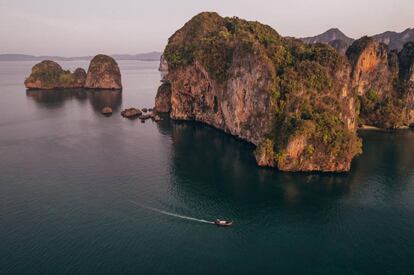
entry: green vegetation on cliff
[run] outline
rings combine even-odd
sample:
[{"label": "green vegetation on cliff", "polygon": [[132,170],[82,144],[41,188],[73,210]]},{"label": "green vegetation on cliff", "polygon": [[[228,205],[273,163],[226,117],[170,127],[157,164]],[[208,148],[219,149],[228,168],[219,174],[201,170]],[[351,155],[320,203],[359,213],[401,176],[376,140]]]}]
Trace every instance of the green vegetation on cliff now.
[{"label": "green vegetation on cliff", "polygon": [[400,96],[393,97],[389,96],[383,98],[379,96],[376,90],[371,89],[363,95],[358,97],[360,102],[361,110],[361,114],[360,123],[365,124],[364,118],[365,119],[375,126],[386,129],[390,129],[399,127],[403,126],[406,122],[404,103]]},{"label": "green vegetation on cliff", "polygon": [[406,93],[408,84],[407,80],[409,73],[411,64],[410,59],[411,53],[409,42],[399,54],[395,51],[389,51],[387,45],[379,43],[372,38],[366,36],[355,41],[349,48],[346,53],[353,68],[352,75],[352,79],[353,87],[358,94],[358,98],[360,107],[359,118],[359,123],[371,125],[382,128],[388,129],[397,128],[408,124],[407,100],[410,96]]},{"label": "green vegetation on cliff", "polygon": [[53,61],[45,60],[35,65],[32,69],[30,76],[25,80],[25,84],[27,88],[43,89],[64,88],[74,88],[81,87],[86,79],[86,73],[83,69],[77,68],[73,74],[68,70],[63,70],[60,65]]},{"label": "green vegetation on cliff", "polygon": [[[230,77],[234,77],[231,70],[235,59],[253,59],[269,68],[266,75],[259,77],[265,77],[268,84],[267,91],[270,95],[272,102],[273,123],[274,127],[257,149],[278,161],[283,161],[288,144],[293,139],[300,136],[305,137],[307,146],[301,154],[302,158],[310,160],[314,154],[323,155],[330,159],[334,158],[349,161],[355,155],[361,152],[361,143],[355,133],[355,129],[347,124],[344,117],[352,117],[350,107],[339,102],[341,96],[353,99],[354,95],[347,94],[342,95],[343,88],[349,77],[348,64],[343,56],[339,55],[332,47],[321,44],[308,45],[296,39],[284,38],[269,26],[236,18],[223,18],[215,13],[201,13],[188,22],[170,38],[164,53],[170,72],[184,70],[189,66],[199,64],[206,70],[210,79],[224,88]],[[271,146],[273,153],[269,152]]]}]

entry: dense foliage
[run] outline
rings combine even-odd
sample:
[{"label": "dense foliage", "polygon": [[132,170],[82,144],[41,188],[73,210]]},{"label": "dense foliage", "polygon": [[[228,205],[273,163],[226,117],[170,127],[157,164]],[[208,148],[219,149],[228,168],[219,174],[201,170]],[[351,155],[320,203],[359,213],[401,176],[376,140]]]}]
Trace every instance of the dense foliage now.
[{"label": "dense foliage", "polygon": [[338,114],[342,107],[338,101],[340,90],[335,72],[346,71],[346,61],[331,47],[323,44],[307,45],[296,39],[284,38],[270,27],[259,23],[246,21],[235,17],[231,18],[223,18],[215,13],[201,13],[187,23],[170,38],[164,54],[171,71],[183,69],[192,64],[199,63],[206,69],[210,77],[219,85],[225,85],[230,76],[230,69],[235,57],[250,57],[255,58],[271,67],[268,91],[271,95],[274,115],[274,128],[262,145],[256,150],[265,150],[269,156],[269,148],[272,147],[276,162],[283,157],[283,152],[290,139],[300,135],[306,136],[309,141],[305,157],[310,158],[317,150],[322,151],[331,157],[343,157],[342,154],[355,155],[361,151],[361,143],[353,131],[349,130]]},{"label": "dense foliage", "polygon": [[404,109],[404,105],[403,101],[399,95],[394,97],[390,96],[383,98],[379,96],[376,90],[371,89],[366,93],[362,96],[359,96],[360,103],[361,109],[360,113],[361,113],[360,123],[363,124],[368,123],[375,126],[382,128],[389,129],[400,127],[406,123],[406,119]]},{"label": "dense foliage", "polygon": [[73,85],[77,80],[78,75],[79,77],[79,71],[77,74],[73,74],[68,70],[63,70],[60,65],[55,62],[46,60],[38,64],[33,67],[31,75],[27,81],[40,81],[43,87],[48,88],[65,87]]}]

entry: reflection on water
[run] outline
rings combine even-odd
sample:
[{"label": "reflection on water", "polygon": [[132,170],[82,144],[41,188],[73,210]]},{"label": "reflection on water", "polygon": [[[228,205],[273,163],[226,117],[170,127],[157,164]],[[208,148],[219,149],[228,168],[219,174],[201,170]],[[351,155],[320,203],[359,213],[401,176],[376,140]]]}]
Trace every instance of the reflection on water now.
[{"label": "reflection on water", "polygon": [[[319,210],[328,209],[341,198],[352,198],[355,192],[357,197],[361,192],[374,193],[381,190],[370,190],[379,186],[368,186],[364,184],[374,179],[389,188],[395,185],[407,185],[410,181],[406,178],[408,173],[414,170],[414,142],[414,131],[407,131],[391,135],[384,133],[360,133],[364,139],[364,153],[355,159],[350,172],[338,174],[332,173],[289,173],[279,172],[274,169],[257,167],[252,153],[254,149],[251,145],[240,141],[213,128],[197,123],[172,121],[167,118],[158,124],[160,133],[171,136],[173,142],[171,167],[176,185],[172,189],[184,200],[186,204],[206,199],[215,204],[221,203],[231,205],[248,202],[256,203],[255,207],[266,205],[271,206],[284,206],[306,207],[310,205],[317,206]],[[402,191],[398,187],[394,192]]]},{"label": "reflection on water", "polygon": [[88,101],[96,112],[100,113],[103,108],[108,106],[112,108],[114,111],[118,111],[122,103],[122,92],[113,90],[98,90],[76,89],[58,89],[54,90],[26,90],[26,96],[32,99],[42,107],[52,108],[56,108],[61,107],[68,101],[72,100],[76,100],[81,103]]},{"label": "reflection on water", "polygon": [[[244,203],[248,201],[262,205],[277,205],[284,202],[290,205],[298,205],[312,201],[316,203],[327,203],[343,196],[348,193],[353,183],[353,174],[323,174],[319,173],[299,174],[278,172],[273,169],[257,167],[252,153],[255,148],[251,145],[240,141],[217,130],[198,123],[186,122],[176,122],[166,119],[159,124],[160,133],[171,135],[173,143],[172,168],[177,186],[175,190],[183,199],[197,200],[208,199],[212,203]],[[328,199],[324,200],[316,199],[316,196]],[[201,196],[195,199],[194,196]]]}]

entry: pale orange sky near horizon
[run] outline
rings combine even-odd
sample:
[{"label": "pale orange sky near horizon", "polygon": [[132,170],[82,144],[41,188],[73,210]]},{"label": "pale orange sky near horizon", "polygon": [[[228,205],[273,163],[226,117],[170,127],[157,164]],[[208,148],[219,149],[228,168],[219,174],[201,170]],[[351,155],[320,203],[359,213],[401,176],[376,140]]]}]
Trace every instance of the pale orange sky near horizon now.
[{"label": "pale orange sky near horizon", "polygon": [[256,20],[274,27],[281,35],[300,37],[317,35],[333,27],[337,27],[347,35],[353,38],[380,33],[386,31],[401,31],[414,26],[414,1],[404,0],[397,1],[373,0],[362,1],[352,0],[344,1],[330,0],[300,1],[296,0],[278,1],[257,0],[253,1],[233,0],[212,0],[203,2],[195,0],[155,0],[142,2],[130,0],[106,1],[75,0],[65,1],[41,0],[33,1],[13,0],[0,0],[0,53],[21,53],[39,55],[55,55],[68,56],[91,55],[98,53],[117,54],[131,54],[163,50],[168,38],[188,20],[201,11],[215,11],[224,16],[236,16],[249,20]]}]

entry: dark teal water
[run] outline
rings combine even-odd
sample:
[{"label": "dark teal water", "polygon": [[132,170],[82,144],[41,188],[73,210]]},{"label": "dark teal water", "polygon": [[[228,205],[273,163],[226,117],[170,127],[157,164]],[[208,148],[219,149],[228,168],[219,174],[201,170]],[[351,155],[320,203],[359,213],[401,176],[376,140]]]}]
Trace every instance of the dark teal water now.
[{"label": "dark teal water", "polygon": [[[164,120],[160,123],[125,120],[118,114],[123,107],[151,107],[159,79],[156,62],[120,61],[124,88],[123,92],[68,91],[26,92],[22,83],[33,64],[29,62],[0,62],[0,274],[289,274],[414,274],[414,131],[402,131],[394,133],[364,132],[364,154],[354,160],[350,174],[291,174],[256,167],[251,146],[204,125]],[[235,220],[235,226],[226,229],[161,214],[140,205],[197,218],[210,220],[220,217]],[[104,117],[98,112],[105,105],[111,105],[115,111],[112,117]],[[62,62],[63,67],[88,66],[81,62]]]}]

